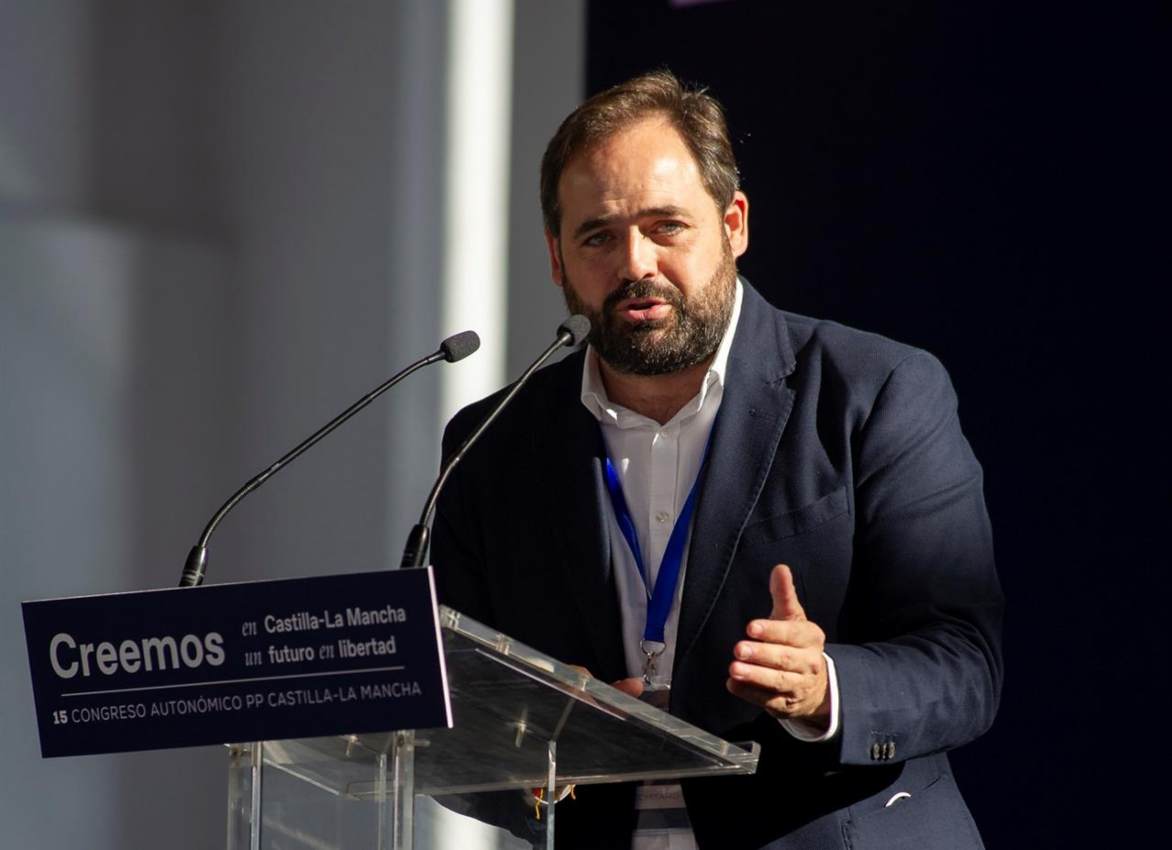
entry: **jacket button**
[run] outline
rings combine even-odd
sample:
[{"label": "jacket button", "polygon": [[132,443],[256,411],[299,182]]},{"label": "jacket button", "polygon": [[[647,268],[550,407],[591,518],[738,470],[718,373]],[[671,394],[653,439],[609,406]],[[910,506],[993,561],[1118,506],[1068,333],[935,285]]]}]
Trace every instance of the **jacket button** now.
[{"label": "jacket button", "polygon": [[882,745],[878,742],[874,742],[871,747],[871,759],[876,761],[881,759],[883,751]]},{"label": "jacket button", "polygon": [[888,741],[885,746],[885,752],[884,754],[886,759],[889,760],[893,759],[895,755],[896,749],[894,741]]}]

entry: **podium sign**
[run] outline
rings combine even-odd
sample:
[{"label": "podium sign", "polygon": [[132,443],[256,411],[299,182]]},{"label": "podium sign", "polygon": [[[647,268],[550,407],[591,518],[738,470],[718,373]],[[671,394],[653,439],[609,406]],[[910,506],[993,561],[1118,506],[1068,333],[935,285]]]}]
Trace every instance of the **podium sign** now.
[{"label": "podium sign", "polygon": [[48,757],[408,729],[451,727],[451,713],[431,567],[417,569],[230,584],[26,602],[23,611],[42,753]]}]

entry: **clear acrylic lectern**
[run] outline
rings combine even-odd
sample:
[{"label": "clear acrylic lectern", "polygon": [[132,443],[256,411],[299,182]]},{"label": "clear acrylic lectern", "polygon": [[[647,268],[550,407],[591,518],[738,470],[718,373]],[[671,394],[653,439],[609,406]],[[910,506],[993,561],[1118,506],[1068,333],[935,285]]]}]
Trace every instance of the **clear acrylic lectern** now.
[{"label": "clear acrylic lectern", "polygon": [[324,849],[400,850],[446,846],[436,836],[433,824],[447,807],[476,813],[504,805],[512,813],[524,812],[528,839],[509,846],[552,848],[557,805],[548,805],[572,785],[752,773],[757,769],[758,745],[733,745],[635,699],[446,607],[439,607],[454,723],[452,728],[231,745],[229,751],[228,850]]}]

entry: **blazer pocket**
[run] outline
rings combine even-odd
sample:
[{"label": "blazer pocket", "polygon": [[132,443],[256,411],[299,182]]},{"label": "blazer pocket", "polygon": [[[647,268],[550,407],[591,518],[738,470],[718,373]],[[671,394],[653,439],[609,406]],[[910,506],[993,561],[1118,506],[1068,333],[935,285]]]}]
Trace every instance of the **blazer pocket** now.
[{"label": "blazer pocket", "polygon": [[890,805],[860,815],[855,813],[844,826],[849,845],[854,850],[874,850],[898,847],[919,850],[981,850],[984,844],[951,776],[944,774],[921,790],[909,788],[901,794],[899,782],[884,792]]},{"label": "blazer pocket", "polygon": [[843,486],[825,495],[814,502],[800,508],[761,519],[750,524],[746,530],[759,535],[767,540],[777,540],[805,533],[848,512],[847,488]]}]

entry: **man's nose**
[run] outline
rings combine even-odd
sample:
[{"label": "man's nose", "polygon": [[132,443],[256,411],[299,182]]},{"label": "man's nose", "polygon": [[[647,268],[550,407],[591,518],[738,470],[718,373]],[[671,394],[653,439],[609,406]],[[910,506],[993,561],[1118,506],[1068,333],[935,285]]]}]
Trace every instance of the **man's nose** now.
[{"label": "man's nose", "polygon": [[649,239],[637,228],[631,228],[627,233],[623,267],[621,271],[621,277],[630,280],[638,280],[657,276],[657,259],[656,246],[653,240]]}]

